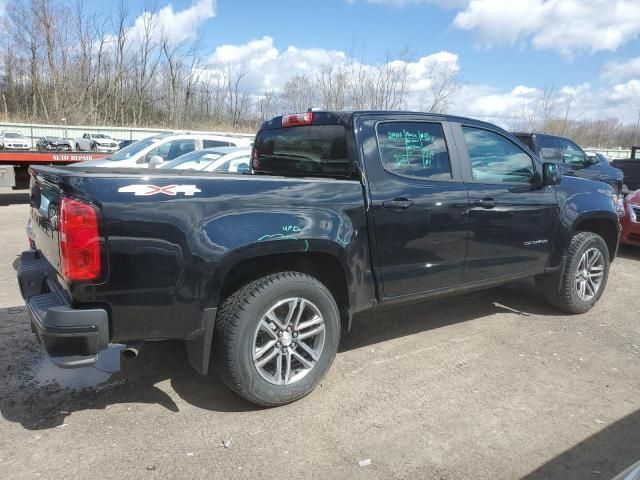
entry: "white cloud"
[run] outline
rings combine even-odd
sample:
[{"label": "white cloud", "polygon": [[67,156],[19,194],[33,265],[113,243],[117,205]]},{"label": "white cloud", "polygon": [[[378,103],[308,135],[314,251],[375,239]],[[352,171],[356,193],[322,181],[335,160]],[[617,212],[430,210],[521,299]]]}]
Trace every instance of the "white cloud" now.
[{"label": "white cloud", "polygon": [[[296,75],[305,74],[312,77],[327,67],[355,64],[359,65],[358,61],[340,50],[306,49],[290,46],[282,50],[275,46],[273,38],[267,36],[238,45],[222,45],[216,48],[210,59],[215,65],[212,69],[229,66],[240,66],[245,72],[241,87],[253,95],[260,95],[267,91],[280,92],[286,82]],[[519,85],[509,89],[498,89],[485,85],[467,84],[453,99],[449,108],[451,113],[483,119],[509,127],[524,114],[540,115],[539,108],[544,92],[542,88],[528,85]],[[619,118],[623,122],[634,122],[640,103],[640,81],[639,76],[624,83],[618,82],[614,85],[597,88],[588,83],[559,86],[557,91],[560,98],[556,106],[556,116],[563,116],[567,98],[571,97],[570,118],[575,119]],[[392,66],[407,63],[407,85],[406,108],[416,110],[424,108],[429,88],[429,73],[434,65],[456,72],[461,71],[459,57],[451,52],[443,51],[423,56],[411,61],[400,59],[389,60]],[[374,67],[370,64],[361,66],[365,69]]]},{"label": "white cloud", "polygon": [[[541,105],[544,89],[522,85],[509,90],[500,90],[484,85],[469,85],[456,97],[450,112],[496,123],[509,129],[525,116],[541,118]],[[640,106],[640,80],[634,79],[625,83],[596,89],[589,83],[563,86],[557,89],[559,97],[555,107],[554,116],[560,117],[564,115],[568,100],[571,99],[569,118],[574,119],[594,119],[617,118],[624,122],[633,122],[637,117],[637,113]]]},{"label": "white cloud", "polygon": [[160,38],[165,39],[174,45],[184,41],[194,40],[197,36],[198,28],[207,20],[214,17],[216,4],[215,0],[195,0],[190,7],[176,12],[171,4],[167,5],[156,12],[145,11],[134,21],[134,25],[130,29],[133,37],[139,40],[145,37],[145,30],[151,26],[155,27],[154,32],[154,39],[159,40]]},{"label": "white cloud", "polygon": [[453,24],[456,28],[477,32],[484,46],[492,46],[504,44],[512,45],[521,41],[530,41],[535,48],[556,50],[565,55],[571,55],[577,52],[615,51],[624,44],[637,38],[640,32],[640,2],[623,0],[470,0],[469,4],[455,16]]},{"label": "white cloud", "polygon": [[[403,7],[417,5],[434,5],[443,8],[456,8],[465,6],[470,0],[367,0],[368,3],[374,4],[389,5],[395,7]],[[351,3],[355,3],[355,0],[347,0]]]},{"label": "white cloud", "polygon": [[243,87],[253,94],[261,94],[267,91],[280,91],[286,82],[295,75],[300,74],[312,75],[325,66],[343,64],[347,62],[347,55],[341,51],[318,49],[302,49],[292,46],[283,51],[279,51],[274,45],[273,38],[267,36],[239,45],[222,45],[216,48],[210,59],[214,71],[219,68],[229,66],[235,66],[244,70]]},{"label": "white cloud", "polygon": [[640,79],[632,79],[624,83],[614,85],[608,97],[611,102],[616,106],[633,106],[636,110],[640,105]]},{"label": "white cloud", "polygon": [[[289,45],[283,52],[274,47],[273,38],[266,36],[240,45],[222,45],[216,48],[210,59],[214,70],[231,65],[244,70],[243,88],[258,96],[266,91],[281,91],[285,83],[294,76],[305,74],[312,77],[317,74],[324,68],[359,63],[342,51],[316,48],[304,49]],[[414,61],[407,62],[401,59],[390,59],[391,66],[403,66],[406,62],[407,72],[407,82],[410,98],[415,98],[415,102],[428,86],[428,75],[431,68],[435,65],[455,71],[459,71],[458,56],[449,52],[444,51],[421,57]],[[372,65],[363,65],[365,69]]]},{"label": "white cloud", "polygon": [[604,65],[602,72],[602,77],[610,81],[622,81],[633,78],[640,78],[640,57],[635,57],[623,62],[613,61]]},{"label": "white cloud", "polygon": [[468,85],[454,101],[454,113],[495,122],[504,125],[521,113],[525,109],[533,109],[535,104],[542,95],[542,91],[536,88],[519,85],[509,91],[498,91],[492,87],[481,85]]}]

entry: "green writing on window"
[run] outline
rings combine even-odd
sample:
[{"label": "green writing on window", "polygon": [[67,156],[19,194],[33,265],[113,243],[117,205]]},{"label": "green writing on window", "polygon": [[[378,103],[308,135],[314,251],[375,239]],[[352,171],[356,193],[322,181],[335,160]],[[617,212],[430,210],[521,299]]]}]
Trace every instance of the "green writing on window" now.
[{"label": "green writing on window", "polygon": [[391,131],[387,133],[387,138],[394,147],[398,148],[399,151],[393,155],[394,161],[399,165],[409,164],[412,159],[420,158],[423,167],[431,167],[434,155],[433,151],[429,146],[434,142],[434,138],[429,132],[416,131],[412,132],[404,129],[400,131]]}]

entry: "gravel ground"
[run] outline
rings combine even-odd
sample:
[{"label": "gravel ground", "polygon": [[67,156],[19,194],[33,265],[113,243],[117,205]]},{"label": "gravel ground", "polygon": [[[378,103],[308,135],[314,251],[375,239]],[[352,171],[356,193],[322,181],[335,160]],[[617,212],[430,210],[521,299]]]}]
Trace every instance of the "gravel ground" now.
[{"label": "gravel ground", "polygon": [[199,377],[189,368],[182,343],[148,344],[137,359],[123,364],[123,371],[112,376],[94,369],[59,370],[44,358],[31,331],[15,279],[16,257],[26,246],[24,227],[28,212],[25,193],[0,193],[0,478],[266,478],[293,476],[298,478],[437,479],[609,479],[640,458],[640,249],[623,249],[613,267],[607,292],[595,309],[582,316],[566,316],[546,305],[528,281],[471,295],[429,302],[366,315],[355,319],[352,333],[344,338],[335,363],[321,386],[305,399],[279,409],[258,409],[232,395],[215,376]]}]

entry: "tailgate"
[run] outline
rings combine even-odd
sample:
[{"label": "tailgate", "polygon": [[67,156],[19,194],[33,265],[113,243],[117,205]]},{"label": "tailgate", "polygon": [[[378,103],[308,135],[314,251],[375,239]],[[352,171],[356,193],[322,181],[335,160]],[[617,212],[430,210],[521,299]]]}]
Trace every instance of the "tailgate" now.
[{"label": "tailgate", "polygon": [[43,175],[38,173],[37,169],[33,169],[29,172],[31,176],[30,185],[30,215],[28,232],[30,237],[35,243],[36,248],[40,251],[54,269],[60,274],[59,234],[58,230],[60,214],[60,202],[61,192],[59,178],[53,175]]}]

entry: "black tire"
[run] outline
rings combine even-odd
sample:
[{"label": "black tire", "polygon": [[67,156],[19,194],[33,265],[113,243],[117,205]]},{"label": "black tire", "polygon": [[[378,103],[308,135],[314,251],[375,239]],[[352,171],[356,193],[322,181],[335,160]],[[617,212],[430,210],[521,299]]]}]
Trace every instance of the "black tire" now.
[{"label": "black tire", "polygon": [[76,143],[75,147],[76,151],[81,151],[79,144]]},{"label": "black tire", "polygon": [[[541,278],[538,283],[549,302],[554,306],[569,313],[577,314],[587,312],[598,302],[606,288],[610,264],[609,251],[606,243],[602,237],[592,232],[577,232],[572,239],[568,251],[567,260],[560,278],[557,274]],[[580,261],[585,252],[592,248],[598,249],[602,255],[603,261],[603,272],[602,281],[595,295],[587,302],[580,297],[576,288],[576,278]]]},{"label": "black tire", "polygon": [[[224,383],[239,396],[257,405],[271,407],[286,404],[299,399],[310,393],[323,378],[334,360],[340,340],[340,321],[338,308],[334,299],[327,287],[311,276],[297,272],[279,272],[256,280],[244,286],[224,300],[219,309],[215,324],[213,342],[213,365]],[[292,297],[302,298],[314,303],[324,320],[324,345],[315,366],[302,378],[288,385],[276,385],[265,380],[253,362],[254,340],[260,321],[272,306],[283,300]]]}]

